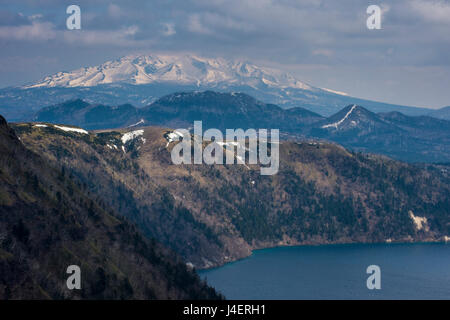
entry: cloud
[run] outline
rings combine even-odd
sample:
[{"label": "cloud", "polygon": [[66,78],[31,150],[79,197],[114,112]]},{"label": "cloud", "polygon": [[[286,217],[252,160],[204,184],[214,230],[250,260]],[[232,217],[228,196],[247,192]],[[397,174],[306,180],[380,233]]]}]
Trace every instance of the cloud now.
[{"label": "cloud", "polygon": [[134,25],[133,26],[125,27],[121,29],[117,30],[103,30],[93,31],[89,30],[69,31],[63,31],[62,33],[64,41],[70,44],[79,45],[96,45],[94,46],[102,45],[125,46],[134,46],[138,45],[138,41],[134,40],[133,37],[135,35],[139,32],[139,27]]},{"label": "cloud", "polygon": [[333,56],[333,52],[332,50],[322,49],[315,49],[317,50],[313,50],[312,53],[314,55],[320,56],[331,57]]},{"label": "cloud", "polygon": [[204,34],[205,35],[209,35],[213,33],[210,29],[203,25],[199,14],[193,14],[188,18],[187,29],[190,31],[194,33]]},{"label": "cloud", "polygon": [[118,5],[114,4],[110,4],[108,7],[108,15],[113,18],[119,18],[124,15],[121,9]]},{"label": "cloud", "polygon": [[[298,68],[299,77],[306,81],[312,80],[315,85],[348,92],[353,95],[361,92],[367,96],[371,86],[375,87],[384,82],[383,75],[365,78],[361,71],[397,70],[390,76],[403,86],[416,80],[402,68],[412,66],[423,69],[424,78],[428,73],[430,85],[439,88],[450,81],[448,74],[436,73],[436,69],[448,72],[450,65],[450,0],[413,0],[377,1],[382,9],[382,30],[367,30],[366,25],[366,9],[369,4],[366,0],[205,0],[138,0],[134,1],[124,0],[78,0],[82,16],[82,30],[68,31],[65,26],[67,4],[59,0],[31,1],[3,0],[0,12],[0,63],[15,55],[25,56],[33,54],[59,58],[62,68],[96,64],[132,52],[187,52],[200,55],[249,60],[268,66],[275,65],[288,71]],[[403,97],[408,101],[421,98],[418,90],[404,90]],[[431,89],[429,94],[431,98],[445,95]],[[40,76],[49,71],[43,66]],[[361,91],[364,81],[369,89]],[[421,76],[417,71],[414,76]]]},{"label": "cloud", "polygon": [[[438,45],[441,52],[446,52],[450,46],[450,36],[445,23],[423,26],[427,21],[448,22],[450,15],[450,5],[446,2],[435,0],[399,0],[382,6],[383,31],[368,31],[365,24],[367,2],[360,0],[344,0],[340,1],[308,0],[303,1],[291,0],[189,0],[168,2],[163,0],[130,2],[117,0],[112,4],[102,0],[93,4],[80,0],[82,11],[82,31],[69,34],[62,24],[66,16],[62,7],[60,16],[48,14],[53,8],[40,7],[38,12],[20,21],[20,16],[5,17],[9,24],[0,29],[0,38],[12,40],[33,42],[50,40],[59,43],[97,47],[101,46],[149,48],[156,46],[162,50],[210,52],[210,54],[239,55],[260,59],[278,59],[288,63],[315,64],[319,63],[344,64],[370,63],[376,64],[441,63],[445,55],[426,51]],[[396,54],[386,59],[387,48],[395,48]],[[56,1],[48,0],[47,6],[56,5]],[[6,14],[0,13],[0,18]]]},{"label": "cloud", "polygon": [[41,14],[36,14],[32,15],[28,18],[31,20],[38,20],[43,18],[43,15]]},{"label": "cloud", "polygon": [[139,31],[139,27],[134,25],[115,30],[86,30],[84,29],[71,31],[67,30],[56,30],[55,25],[49,22],[38,22],[33,20],[30,25],[12,26],[0,26],[0,39],[12,41],[28,41],[33,43],[51,40],[68,44],[98,46],[98,45],[131,46],[139,44],[133,38]]},{"label": "cloud", "polygon": [[163,29],[163,34],[166,36],[171,36],[176,34],[175,25],[174,23],[163,23],[164,31]]},{"label": "cloud", "polygon": [[33,21],[30,25],[10,26],[0,26],[0,39],[9,40],[29,41],[33,42],[37,41],[54,39],[57,34],[53,24],[49,22],[41,22]]},{"label": "cloud", "polygon": [[423,18],[427,21],[437,23],[441,23],[450,24],[450,3],[448,2],[433,0],[426,0],[428,1],[420,0],[412,0],[410,4],[412,9]]}]

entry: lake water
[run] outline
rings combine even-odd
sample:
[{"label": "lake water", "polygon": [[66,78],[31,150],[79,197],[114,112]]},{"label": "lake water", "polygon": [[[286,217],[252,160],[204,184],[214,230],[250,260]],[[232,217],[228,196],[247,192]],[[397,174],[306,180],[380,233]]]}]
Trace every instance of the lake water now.
[{"label": "lake water", "polygon": [[[432,244],[364,244],[282,247],[254,251],[253,255],[245,259],[217,268],[199,272],[202,278],[206,278],[209,284],[225,295],[227,299],[450,299],[450,244],[434,243]],[[366,283],[369,276],[365,271],[369,265],[378,265],[381,270],[381,290],[368,290]]]}]

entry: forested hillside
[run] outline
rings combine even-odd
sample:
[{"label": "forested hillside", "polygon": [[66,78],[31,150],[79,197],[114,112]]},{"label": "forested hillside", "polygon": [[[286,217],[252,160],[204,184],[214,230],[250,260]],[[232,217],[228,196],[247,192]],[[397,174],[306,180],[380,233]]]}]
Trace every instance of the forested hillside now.
[{"label": "forested hillside", "polygon": [[274,176],[261,176],[259,166],[229,165],[172,165],[170,151],[175,143],[167,141],[167,135],[171,130],[154,127],[139,128],[131,139],[123,139],[127,130],[107,131],[85,134],[60,130],[50,125],[18,124],[14,126],[25,145],[78,179],[97,201],[113,208],[132,221],[148,236],[163,242],[198,267],[210,267],[249,255],[252,249],[280,245],[396,241],[439,241],[450,234],[450,188],[449,167],[444,165],[410,165],[380,156],[352,153],[337,145],[318,142],[282,142],[280,146],[280,171]]},{"label": "forested hillside", "polygon": [[[210,288],[175,254],[154,241],[142,236],[140,231],[116,214],[115,209],[97,197],[68,170],[54,162],[50,164],[47,158],[25,148],[4,119],[0,117],[0,211],[0,300],[7,299],[196,299],[221,298]],[[66,271],[69,265],[78,265],[81,270],[81,290],[68,290],[66,280],[69,276]]]}]

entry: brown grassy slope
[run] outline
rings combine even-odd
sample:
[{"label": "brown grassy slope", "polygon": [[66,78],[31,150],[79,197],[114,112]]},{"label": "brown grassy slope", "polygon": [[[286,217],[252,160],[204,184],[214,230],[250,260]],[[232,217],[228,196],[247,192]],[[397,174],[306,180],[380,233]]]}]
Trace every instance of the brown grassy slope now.
[{"label": "brown grassy slope", "polygon": [[[435,241],[450,233],[450,183],[448,167],[434,165],[414,166],[377,156],[351,153],[336,144],[283,142],[280,147],[280,172],[273,176],[261,176],[258,166],[228,165],[172,165],[169,152],[175,143],[167,144],[165,137],[166,129],[154,127],[143,128],[145,143],[140,137],[125,144],[123,153],[120,139],[125,130],[86,135],[72,134],[49,128],[36,128],[26,123],[15,126],[25,145],[39,153],[56,165],[62,165],[81,180],[95,197],[113,207],[121,214],[133,220],[147,235],[165,243],[199,267],[208,267],[246,256],[254,248],[279,245],[386,241]],[[409,215],[410,209],[417,216],[428,218],[429,229],[418,230]]]},{"label": "brown grassy slope", "polygon": [[[0,299],[181,299],[218,298],[214,290],[206,286],[175,254],[156,243],[143,238],[137,230],[122,218],[117,218],[108,207],[92,199],[77,180],[71,178],[69,173],[51,165],[48,160],[25,148],[1,116],[0,118],[0,223]],[[82,275],[82,289],[70,291],[66,286],[66,268],[73,264],[80,266]]]}]

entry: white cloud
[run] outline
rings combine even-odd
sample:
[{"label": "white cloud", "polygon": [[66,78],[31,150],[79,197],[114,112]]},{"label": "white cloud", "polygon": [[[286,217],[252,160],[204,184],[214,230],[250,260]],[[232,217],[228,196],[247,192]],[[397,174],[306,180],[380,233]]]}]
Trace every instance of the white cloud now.
[{"label": "white cloud", "polygon": [[426,20],[432,22],[439,23],[443,23],[450,24],[450,3],[438,0],[426,0],[428,1],[420,0],[414,0],[410,2],[410,4],[412,9]]},{"label": "white cloud", "polygon": [[217,28],[221,30],[221,31],[232,30],[244,32],[250,32],[255,30],[251,23],[246,22],[245,23],[246,19],[242,19],[232,18],[229,16],[224,16],[220,14],[207,12],[203,15],[203,19],[204,23],[211,27]]},{"label": "white cloud", "polygon": [[[18,12],[18,16],[26,18],[29,23],[15,26],[13,25],[0,26],[0,39],[14,41],[27,42],[34,43],[52,40],[52,42],[79,45],[100,45],[127,46],[140,45],[142,41],[135,40],[134,36],[141,30],[137,25],[133,25],[116,29],[88,29],[75,30],[57,29],[54,23],[46,21],[42,21],[43,14],[36,14],[28,16]],[[108,10],[110,15],[117,15],[121,14],[120,8],[115,5],[110,5]],[[176,32],[168,26],[168,33]]]},{"label": "white cloud", "polygon": [[0,27],[0,38],[10,40],[21,40],[34,41],[54,39],[57,34],[52,23],[46,22],[41,22],[33,21],[30,25],[10,26],[4,26]]},{"label": "white cloud", "polygon": [[108,7],[108,15],[113,18],[120,18],[122,15],[122,11],[120,7],[118,5],[114,4],[110,4]]},{"label": "white cloud", "polygon": [[195,33],[203,34],[207,35],[208,34],[212,34],[213,32],[209,29],[203,25],[198,14],[194,14],[190,16],[189,15],[188,24],[188,30]]},{"label": "white cloud", "polygon": [[67,31],[63,31],[63,39],[67,42],[73,44],[98,45],[109,45],[122,46],[137,45],[138,42],[130,38],[133,36],[139,31],[139,27],[134,25],[117,30],[98,30],[94,31],[88,30],[80,30],[79,32]]}]

